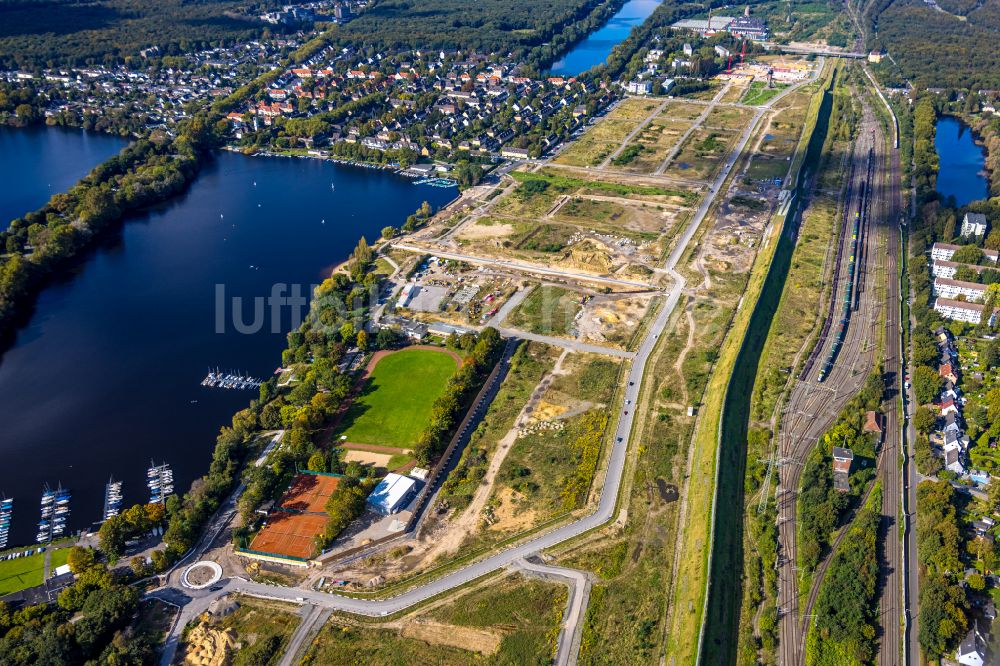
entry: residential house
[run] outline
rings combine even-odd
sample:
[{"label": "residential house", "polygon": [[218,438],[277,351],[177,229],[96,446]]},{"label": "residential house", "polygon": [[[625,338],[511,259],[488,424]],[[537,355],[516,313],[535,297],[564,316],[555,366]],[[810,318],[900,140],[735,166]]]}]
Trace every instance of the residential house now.
[{"label": "residential house", "polygon": [[530,154],[528,149],[508,147],[501,148],[501,156],[513,159],[526,160],[530,158]]},{"label": "residential house", "polygon": [[625,87],[627,92],[637,95],[647,95],[651,93],[652,89],[652,83],[648,80],[640,80],[636,79],[628,82]]},{"label": "residential house", "polygon": [[863,428],[863,432],[868,433],[873,433],[881,436],[883,432],[883,419],[882,415],[875,411],[867,411]]},{"label": "residential house", "polygon": [[962,456],[961,447],[957,444],[946,444],[944,448],[944,465],[946,469],[953,472],[958,475],[965,474],[965,467],[962,461]]},{"label": "residential house", "polygon": [[946,433],[953,431],[957,433],[961,433],[961,429],[957,415],[949,413],[943,418],[944,424],[943,431]]},{"label": "residential house", "polygon": [[954,400],[950,398],[946,398],[940,402],[940,415],[945,416],[949,414],[959,414],[960,410]]},{"label": "residential house", "polygon": [[958,370],[956,366],[949,362],[950,363],[943,363],[939,368],[939,377],[940,377],[955,384],[958,380]]},{"label": "residential house", "polygon": [[978,265],[966,264],[942,260],[933,260],[931,267],[931,272],[933,277],[939,277],[953,279],[958,269],[962,267],[972,270],[978,274],[988,267]]}]

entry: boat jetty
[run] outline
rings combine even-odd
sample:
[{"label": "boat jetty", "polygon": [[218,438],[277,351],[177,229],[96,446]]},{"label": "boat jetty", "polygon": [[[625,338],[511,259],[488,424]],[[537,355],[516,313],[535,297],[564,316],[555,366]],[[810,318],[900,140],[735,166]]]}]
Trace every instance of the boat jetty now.
[{"label": "boat jetty", "polygon": [[66,530],[66,525],[70,511],[69,504],[71,497],[71,492],[60,485],[53,491],[46,483],[41,498],[41,518],[38,524],[38,532],[35,539],[39,543],[44,543],[62,536]]},{"label": "boat jetty", "polygon": [[9,536],[9,531],[13,510],[13,498],[5,498],[0,501],[0,550],[4,549],[7,544]]},{"label": "boat jetty", "polygon": [[112,476],[106,486],[103,516],[103,520],[107,520],[120,514],[123,499],[122,492],[123,481],[115,481]]},{"label": "boat jetty", "polygon": [[147,472],[147,485],[150,490],[150,503],[154,503],[163,504],[168,496],[172,494],[174,490],[173,479],[173,474],[169,465],[165,463],[157,465],[151,460],[151,465]]},{"label": "boat jetty", "polygon": [[415,180],[413,184],[418,185],[427,185],[444,188],[454,187],[458,184],[456,181],[444,178],[420,178],[422,179]]},{"label": "boat jetty", "polygon": [[243,390],[258,390],[263,380],[238,373],[223,372],[217,369],[209,371],[207,375],[201,382],[201,386]]}]

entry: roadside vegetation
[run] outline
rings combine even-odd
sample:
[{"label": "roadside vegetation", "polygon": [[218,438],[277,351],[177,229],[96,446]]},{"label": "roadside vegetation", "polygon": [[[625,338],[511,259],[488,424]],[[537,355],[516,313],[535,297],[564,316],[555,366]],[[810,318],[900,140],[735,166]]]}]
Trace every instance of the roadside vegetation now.
[{"label": "roadside vegetation", "polygon": [[567,597],[566,586],[514,576],[467,592],[457,599],[388,626],[356,622],[347,616],[335,616],[323,627],[302,662],[308,666],[347,666],[357,664],[396,664],[431,663],[443,666],[463,666],[470,663],[540,666],[550,664],[555,654],[556,640]]},{"label": "roadside vegetation", "polygon": [[539,285],[511,315],[508,321],[511,325],[531,333],[560,336],[570,336],[576,325],[576,319],[581,310],[581,301],[587,297],[578,292],[551,285]]}]

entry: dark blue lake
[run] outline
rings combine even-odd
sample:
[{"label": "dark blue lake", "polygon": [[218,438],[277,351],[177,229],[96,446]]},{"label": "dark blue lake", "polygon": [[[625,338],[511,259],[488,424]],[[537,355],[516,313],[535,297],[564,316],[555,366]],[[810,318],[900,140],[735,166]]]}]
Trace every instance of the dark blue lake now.
[{"label": "dark blue lake", "polygon": [[660,3],[660,0],[630,0],[603,26],[588,36],[571,49],[565,56],[554,64],[551,71],[553,75],[566,76],[576,76],[600,64],[604,63],[614,47],[628,37],[633,27],[640,25],[650,16]]},{"label": "dark blue lake", "polygon": [[0,230],[7,228],[10,221],[44,205],[53,194],[67,190],[95,166],[118,152],[127,144],[128,140],[119,137],[74,129],[57,127],[17,129],[0,126],[0,226]]},{"label": "dark blue lake", "polygon": [[[173,466],[179,492],[207,470],[217,431],[257,393],[200,387],[209,366],[242,370],[259,377],[269,377],[280,363],[288,320],[279,333],[270,333],[270,307],[266,327],[260,334],[240,334],[232,324],[232,297],[242,297],[245,322],[253,320],[253,299],[269,297],[275,284],[301,285],[303,294],[348,256],[362,234],[373,241],[385,225],[399,226],[425,199],[437,208],[455,196],[455,190],[420,186],[394,174],[305,159],[251,158],[226,152],[206,166],[190,191],[167,205],[131,221],[63,279],[43,290],[32,318],[0,360],[0,420],[0,493],[15,497],[11,544],[33,540],[43,483],[61,483],[73,491],[71,527],[80,529],[101,517],[104,484],[110,475],[124,481],[125,503],[148,500],[144,471],[152,458]],[[218,285],[225,285],[226,321],[223,334],[216,327]],[[34,152],[20,159],[37,159]]]},{"label": "dark blue lake", "polygon": [[935,146],[939,159],[939,169],[936,186],[937,191],[944,197],[954,196],[959,207],[974,201],[988,197],[988,181],[984,170],[985,158],[984,149],[976,144],[971,130],[959,120],[953,117],[945,116],[938,121],[936,129]]}]

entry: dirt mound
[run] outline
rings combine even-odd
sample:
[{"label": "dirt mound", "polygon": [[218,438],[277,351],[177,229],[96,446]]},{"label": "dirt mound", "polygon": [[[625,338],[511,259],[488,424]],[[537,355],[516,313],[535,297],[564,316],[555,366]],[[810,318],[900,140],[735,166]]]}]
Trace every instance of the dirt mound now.
[{"label": "dirt mound", "polygon": [[189,633],[187,646],[182,663],[186,666],[223,666],[229,663],[231,653],[236,643],[235,634],[230,630],[218,630],[212,629],[203,624],[199,624]]},{"label": "dirt mound", "polygon": [[503,638],[502,634],[490,630],[421,621],[409,623],[403,627],[401,632],[404,637],[420,640],[433,645],[441,645],[453,647],[489,656],[496,653]]}]

